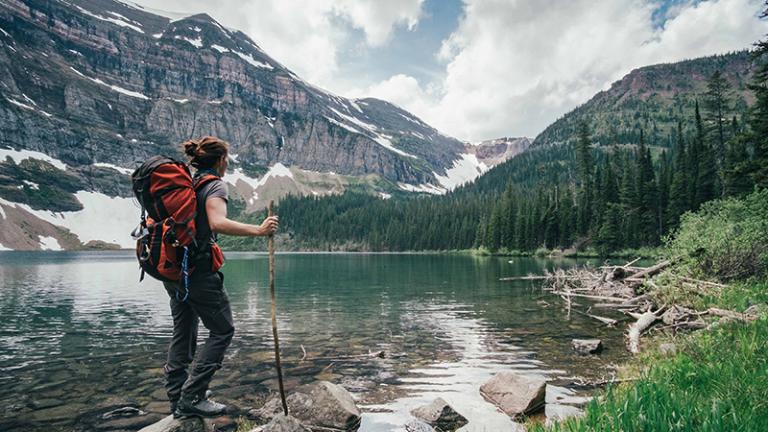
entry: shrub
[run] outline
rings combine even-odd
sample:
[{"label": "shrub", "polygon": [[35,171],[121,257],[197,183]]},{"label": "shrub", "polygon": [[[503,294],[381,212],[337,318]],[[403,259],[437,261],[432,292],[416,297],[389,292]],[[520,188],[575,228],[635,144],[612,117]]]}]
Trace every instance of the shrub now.
[{"label": "shrub", "polygon": [[718,278],[723,281],[743,279],[754,276],[764,276],[768,268],[768,189],[750,194],[742,199],[729,198],[705,203],[698,212],[683,215],[679,229],[665,240],[672,257],[679,259],[682,268],[695,275]]}]

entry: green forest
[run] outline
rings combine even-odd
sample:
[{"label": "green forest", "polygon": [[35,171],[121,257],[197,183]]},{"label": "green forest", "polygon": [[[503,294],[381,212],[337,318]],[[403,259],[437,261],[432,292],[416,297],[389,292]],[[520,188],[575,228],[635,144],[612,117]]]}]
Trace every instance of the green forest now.
[{"label": "green forest", "polygon": [[[768,83],[767,43],[759,42],[754,51],[694,60],[689,67],[710,72],[695,93],[676,94],[670,99],[678,108],[664,107],[656,98],[641,96],[648,104],[630,103],[635,123],[622,122],[623,128],[607,127],[604,114],[593,105],[580,107],[562,121],[548,128],[531,149],[491,170],[475,182],[443,196],[385,199],[352,191],[338,196],[284,198],[278,205],[284,240],[294,249],[395,251],[480,249],[495,253],[523,254],[541,250],[575,253],[587,250],[604,256],[628,248],[655,247],[678,226],[681,215],[717,198],[743,195],[768,184]],[[720,69],[729,67],[724,58],[751,63],[752,75],[733,84]],[[241,249],[264,248],[256,239],[225,239],[227,247]],[[573,135],[573,140],[545,142],[553,135]],[[744,94],[753,100],[748,107]],[[661,130],[659,125],[668,125],[668,130]],[[250,215],[254,221],[263,215]]]}]

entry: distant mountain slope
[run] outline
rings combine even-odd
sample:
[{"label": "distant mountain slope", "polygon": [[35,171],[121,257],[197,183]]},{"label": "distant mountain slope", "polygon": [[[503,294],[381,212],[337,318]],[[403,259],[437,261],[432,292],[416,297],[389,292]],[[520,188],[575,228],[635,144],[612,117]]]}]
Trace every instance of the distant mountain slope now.
[{"label": "distant mountain slope", "polygon": [[[640,128],[645,132],[645,142],[656,156],[673,144],[668,134],[676,132],[677,121],[682,121],[684,138],[689,144],[695,135],[694,106],[696,98],[701,98],[707,81],[717,69],[728,79],[734,106],[727,118],[736,115],[743,124],[743,112],[754,101],[744,89],[753,67],[749,52],[740,52],[669,64],[645,67],[631,72],[608,90],[597,94],[592,99],[555,122],[535,139],[535,144],[525,151],[498,165],[474,181],[443,196],[415,199],[393,203],[359,195],[313,199],[292,199],[282,202],[279,210],[285,210],[283,229],[288,233],[287,247],[335,250],[351,246],[363,250],[449,250],[494,245],[487,240],[514,233],[516,238],[505,237],[503,245],[508,248],[514,239],[517,250],[528,250],[542,245],[541,239],[561,229],[563,233],[572,234],[576,222],[573,213],[578,182],[576,170],[576,151],[577,127],[582,120],[590,126],[595,163],[603,170],[607,155],[612,154],[615,182],[620,175],[630,193],[634,190],[635,147],[639,142]],[[663,180],[666,190],[670,184],[669,153],[663,163],[656,160],[656,175]],[[559,245],[570,246],[567,241],[558,238]],[[629,219],[628,215],[620,214],[617,219]],[[240,244],[246,247],[258,245]]]},{"label": "distant mountain slope", "polygon": [[6,0],[0,3],[0,211],[0,226],[7,232],[0,242],[6,248],[33,248],[46,246],[38,237],[52,237],[51,228],[22,229],[25,216],[77,234],[75,240],[57,237],[61,248],[98,240],[123,246],[131,245],[127,235],[116,241],[115,234],[89,235],[73,221],[108,220],[114,213],[89,206],[115,199],[133,216],[136,205],[129,202],[128,175],[140,160],[157,153],[177,154],[177,144],[188,138],[211,134],[224,138],[233,145],[233,171],[225,178],[248,211],[262,209],[268,200],[289,194],[318,195],[354,190],[386,196],[416,192],[442,193],[481,174],[490,167],[471,153],[471,146],[445,135],[408,112],[388,102],[370,98],[352,100],[334,95],[305,82],[266,53],[242,32],[226,29],[205,13],[172,20],[120,1],[104,0],[50,1],[46,0]]},{"label": "distant mountain slope", "polygon": [[598,93],[587,102],[554,122],[536,137],[534,146],[571,142],[575,139],[579,123],[585,119],[589,125],[593,141],[600,145],[613,144],[632,144],[638,141],[640,127],[644,130],[650,142],[663,146],[671,129],[676,127],[678,119],[692,118],[695,100],[700,99],[706,90],[707,81],[715,71],[720,71],[733,89],[731,97],[734,102],[735,113],[743,113],[752,101],[752,95],[746,87],[751,75],[752,58],[748,50],[734,53],[700,58],[673,63],[648,66],[633,70],[606,90]]}]

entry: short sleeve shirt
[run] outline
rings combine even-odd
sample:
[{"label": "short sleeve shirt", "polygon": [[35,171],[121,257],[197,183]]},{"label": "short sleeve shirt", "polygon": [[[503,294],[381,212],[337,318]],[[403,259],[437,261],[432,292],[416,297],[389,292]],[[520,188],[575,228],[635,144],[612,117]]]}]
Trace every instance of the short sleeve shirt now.
[{"label": "short sleeve shirt", "polygon": [[228,188],[226,183],[220,179],[215,179],[202,186],[196,193],[197,199],[197,212],[195,222],[197,233],[196,239],[199,245],[217,241],[217,235],[211,229],[208,220],[205,202],[211,198],[222,198],[226,203],[228,200]]}]

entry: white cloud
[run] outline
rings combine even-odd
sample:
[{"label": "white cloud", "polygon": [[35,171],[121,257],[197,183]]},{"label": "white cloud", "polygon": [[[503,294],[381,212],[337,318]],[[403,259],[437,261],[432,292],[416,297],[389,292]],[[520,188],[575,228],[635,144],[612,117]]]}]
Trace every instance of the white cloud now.
[{"label": "white cloud", "polygon": [[424,0],[393,0],[389,1],[367,0],[223,0],[213,3],[206,0],[136,0],[140,4],[157,9],[193,13],[206,12],[226,26],[244,31],[271,56],[311,83],[339,92],[345,89],[345,80],[340,70],[338,57],[341,50],[353,43],[355,29],[363,32],[366,46],[380,46],[388,41],[394,28],[404,26],[409,29],[414,29],[420,19]]},{"label": "white cloud", "polygon": [[768,31],[768,25],[757,18],[763,4],[756,0],[713,0],[674,8],[663,27],[655,28],[652,18],[655,2],[636,0],[620,0],[597,2],[591,0],[557,1],[465,0],[465,14],[458,28],[443,44],[438,57],[446,63],[445,79],[425,91],[413,77],[397,75],[362,92],[390,100],[415,113],[442,131],[457,137],[474,141],[508,135],[534,136],[555,119],[586,100],[634,68],[650,64],[674,61],[746,48]]}]

